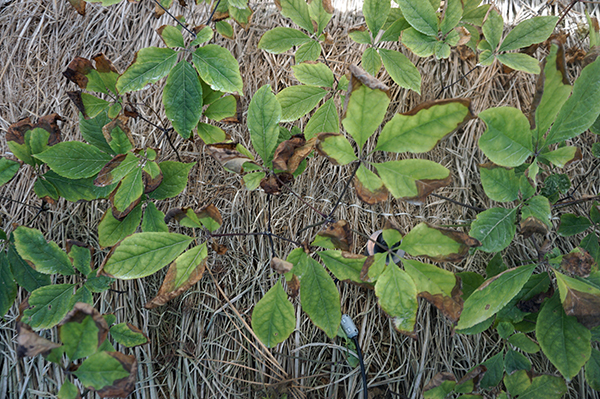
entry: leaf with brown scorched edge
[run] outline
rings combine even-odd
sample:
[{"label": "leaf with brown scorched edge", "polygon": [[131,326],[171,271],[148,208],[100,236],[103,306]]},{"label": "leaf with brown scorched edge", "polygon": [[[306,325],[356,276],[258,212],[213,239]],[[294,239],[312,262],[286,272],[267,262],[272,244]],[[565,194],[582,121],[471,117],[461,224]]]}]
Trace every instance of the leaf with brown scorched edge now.
[{"label": "leaf with brown scorched edge", "polygon": [[338,280],[348,282],[367,288],[373,288],[373,285],[367,283],[361,279],[361,272],[365,263],[368,259],[367,256],[359,254],[354,254],[349,252],[336,250],[330,250],[318,252],[317,253],[321,259]]},{"label": "leaf with brown scorched edge", "polygon": [[567,271],[580,277],[587,278],[590,274],[594,266],[597,268],[596,262],[592,256],[585,250],[579,247],[574,249],[568,254],[564,255],[561,262],[561,268]]},{"label": "leaf with brown scorched edge", "polygon": [[127,237],[117,245],[113,247],[98,270],[98,274],[121,279],[132,279],[145,277],[154,273],[162,268],[178,257],[187,247],[194,238],[183,235],[174,233],[142,232]]},{"label": "leaf with brown scorched edge", "polygon": [[147,335],[143,333],[140,329],[133,325],[129,323],[119,323],[119,324],[112,326],[110,330],[111,337],[118,343],[129,348],[138,346],[143,345],[149,343],[149,339]]},{"label": "leaf with brown scorched edge", "polygon": [[219,228],[222,224],[222,218],[217,208],[214,205],[210,204],[195,212],[191,208],[187,207],[179,208],[174,208],[168,211],[164,219],[165,223],[169,223],[173,219],[180,223],[183,227],[200,228],[205,227],[213,232]]},{"label": "leaf with brown scorched edge", "polygon": [[577,318],[577,321],[587,328],[591,329],[600,325],[600,290],[587,282],[569,277],[554,270],[560,294],[560,299],[567,316],[573,316]]},{"label": "leaf with brown scorched edge", "polygon": [[94,185],[100,187],[104,187],[118,182],[131,172],[138,166],[139,162],[138,158],[133,153],[129,153],[125,154],[120,154],[116,156],[103,167],[94,181]]},{"label": "leaf with brown scorched edge", "polygon": [[58,325],[58,329],[59,335],[64,347],[65,352],[71,361],[83,358],[91,355],[96,352],[97,348],[106,340],[109,331],[108,324],[100,313],[90,305],[82,302],[77,302],[74,306]]},{"label": "leaf with brown scorched edge", "polygon": [[[116,84],[117,80],[120,75],[119,71],[116,68],[110,60],[102,53],[98,53],[92,57],[95,62],[97,70],[106,87],[112,91],[117,95]],[[130,108],[136,110],[131,105]],[[136,115],[137,118],[137,112]]]},{"label": "leaf with brown scorched edge", "polygon": [[206,267],[206,262],[208,254],[206,242],[187,251],[181,255],[174,261],[171,264],[156,297],[145,304],[145,309],[151,309],[162,305],[186,291],[198,282],[202,277]]},{"label": "leaf with brown scorched edge", "polygon": [[388,199],[389,192],[379,177],[374,173],[361,164],[358,169],[354,179],[354,184],[358,197],[364,202],[370,205],[385,201]]},{"label": "leaf with brown scorched edge", "polygon": [[[318,233],[312,245],[316,245],[323,246],[326,248],[339,249],[346,251],[350,251],[353,241],[350,226],[345,220],[340,220],[336,222],[329,224],[322,230]],[[320,238],[326,240],[319,240],[319,243],[316,241]],[[331,246],[325,246],[326,242]]]},{"label": "leaf with brown scorched edge", "polygon": [[312,152],[316,145],[317,139],[313,138],[307,141],[302,137],[294,136],[292,139],[284,141],[276,148],[273,160],[273,166],[274,168],[293,173],[297,170],[301,162]]},{"label": "leaf with brown scorched edge", "polygon": [[378,278],[375,287],[375,293],[378,299],[378,304],[382,309],[390,318],[395,329],[401,333],[413,338],[417,338],[415,332],[416,314],[418,309],[417,290],[412,278],[404,271],[398,268],[396,264],[390,263]]},{"label": "leaf with brown scorched edge", "polygon": [[251,159],[237,150],[237,143],[217,143],[205,145],[210,154],[223,166],[223,168],[231,172],[240,174],[244,172],[244,168],[243,167],[244,163],[251,161]]},{"label": "leaf with brown scorched edge", "polygon": [[364,263],[360,273],[360,280],[366,283],[375,283],[381,274],[385,269],[387,265],[387,253],[377,253],[372,256],[369,256]]},{"label": "leaf with brown scorched edge", "polygon": [[544,236],[548,233],[548,227],[541,221],[533,216],[531,216],[520,222],[520,232],[524,238],[529,238],[534,234],[538,234]]},{"label": "leaf with brown scorched edge", "polygon": [[529,279],[536,265],[527,265],[507,270],[487,280],[468,297],[464,304],[462,314],[456,329],[464,329],[469,328],[489,318],[500,310],[513,298],[519,293],[521,289]]},{"label": "leaf with brown scorched edge", "polygon": [[379,137],[375,150],[384,151],[421,153],[431,150],[440,141],[470,120],[474,118],[470,105],[471,99],[450,99],[431,101],[423,103],[404,114],[396,114],[384,127]]},{"label": "leaf with brown scorched edge", "polygon": [[69,0],[69,2],[74,9],[81,15],[85,15],[86,0]]},{"label": "leaf with brown scorched edge", "polygon": [[253,9],[249,5],[244,9],[239,9],[233,6],[230,10],[231,17],[245,30],[247,31],[250,26],[252,17],[254,13]]},{"label": "leaf with brown scorched edge", "polygon": [[125,212],[124,216],[129,213],[130,206],[134,203],[137,205],[139,203],[144,192],[144,187],[142,177],[142,169],[138,168],[134,168],[131,173],[125,175],[117,187],[116,190],[111,193],[110,198],[113,208],[120,212]]},{"label": "leaf with brown scorched edge", "polygon": [[118,352],[108,352],[102,351],[96,353],[85,360],[73,374],[77,377],[86,388],[95,390],[98,395],[103,398],[108,397],[118,397],[125,398],[135,389],[135,385],[137,372],[137,361],[135,357]]},{"label": "leaf with brown scorched edge", "polygon": [[358,159],[355,154],[351,144],[344,136],[338,133],[332,133],[327,132],[318,134],[316,148],[319,154],[326,157],[333,165],[345,165]]},{"label": "leaf with brown scorched edge", "polygon": [[270,264],[271,268],[280,274],[284,274],[290,272],[292,269],[294,265],[292,263],[282,259],[275,257],[274,256],[271,260]]},{"label": "leaf with brown scorched edge", "polygon": [[403,262],[405,270],[408,273],[415,283],[419,297],[422,297],[437,308],[454,323],[458,321],[462,312],[464,302],[462,298],[461,281],[459,277],[450,272],[429,264],[422,263],[414,260],[404,259]]},{"label": "leaf with brown scorched edge", "polygon": [[36,128],[44,129],[50,133],[47,144],[48,146],[52,146],[60,142],[61,142],[61,131],[57,123],[58,120],[62,121],[64,119],[59,115],[55,113],[38,118],[37,123],[33,124],[29,117],[22,119],[17,122],[12,124],[9,126],[5,137],[7,142],[14,142],[21,145],[25,143],[25,133]]},{"label": "leaf with brown scorched edge", "polygon": [[448,169],[432,161],[419,159],[406,159],[408,160],[394,161],[374,164],[381,179],[389,191],[395,198],[404,200],[413,204],[422,204],[427,196],[435,190],[448,185],[452,182],[452,178]]},{"label": "leaf with brown scorched edge", "polygon": [[361,150],[368,139],[382,122],[388,107],[390,100],[389,87],[384,84],[358,67],[351,65],[350,67],[351,79],[349,83],[344,105],[344,109],[342,117],[342,124],[346,130],[354,139]]},{"label": "leaf with brown scorched edge", "polygon": [[120,153],[124,153],[134,147],[134,141],[128,125],[129,118],[123,115],[122,115],[110,122],[102,128],[102,132],[106,141],[115,152]]},{"label": "leaf with brown scorched edge", "polygon": [[[70,63],[67,68],[63,73],[63,76],[72,82],[78,85],[81,89],[98,92],[107,93],[106,87],[101,77],[92,64],[90,60],[80,57],[75,57]],[[71,96],[78,93],[80,98],[81,92],[70,92],[69,96],[77,106],[77,101]]]},{"label": "leaf with brown scorched edge", "polygon": [[448,372],[440,372],[435,375],[425,386],[423,389],[424,398],[429,399],[433,399],[444,398],[453,391],[454,387],[456,384],[456,378],[452,373]]},{"label": "leaf with brown scorched edge", "polygon": [[[111,210],[113,217],[119,221],[123,221],[135,208],[141,201],[141,196],[136,199],[127,206],[123,211],[119,211],[114,205],[113,196],[116,191],[116,189],[109,195],[109,199],[113,205]],[[117,188],[121,185],[121,182]]]},{"label": "leaf with brown scorched edge", "polygon": [[17,356],[20,358],[25,356],[30,357],[34,357],[40,354],[46,355],[53,349],[62,346],[52,342],[35,334],[30,326],[22,322],[18,321],[16,326],[17,332]]},{"label": "leaf with brown scorched edge", "polygon": [[285,183],[287,184],[293,181],[293,175],[287,172],[282,172],[275,175],[270,175],[262,179],[260,183],[260,187],[267,193],[270,194],[277,195],[281,193],[281,189]]},{"label": "leaf with brown scorched edge", "polygon": [[[162,182],[164,176],[163,175],[159,168],[157,173],[154,177],[145,170],[142,170],[142,180],[144,187],[144,193],[147,194],[157,189]],[[144,168],[145,169],[150,165],[156,165],[156,169],[159,166],[154,162],[148,162]]]},{"label": "leaf with brown scorched edge", "polygon": [[460,231],[453,230],[435,227],[424,223],[420,223],[411,230],[404,238],[400,247],[402,249],[413,256],[425,256],[435,261],[444,262],[457,262],[467,257],[470,247],[476,247],[482,245],[479,241]]},{"label": "leaf with brown scorched edge", "polygon": [[567,147],[562,147],[547,153],[540,154],[540,159],[545,160],[551,163],[555,166],[561,168],[565,167],[575,162],[582,160],[583,156],[581,151],[578,147],[570,146],[565,146]]}]

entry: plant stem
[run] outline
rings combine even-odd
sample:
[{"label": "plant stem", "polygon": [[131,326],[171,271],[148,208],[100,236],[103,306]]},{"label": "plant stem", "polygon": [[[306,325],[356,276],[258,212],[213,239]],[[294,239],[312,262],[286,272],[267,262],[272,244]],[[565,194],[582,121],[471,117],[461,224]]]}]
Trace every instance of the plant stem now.
[{"label": "plant stem", "polygon": [[273,239],[272,234],[271,217],[272,219],[271,198],[272,194],[267,194],[268,212],[268,223],[267,227],[268,229],[268,236],[271,248],[271,252],[272,258],[276,257]]},{"label": "plant stem", "polygon": [[292,243],[300,247],[302,244],[298,242],[291,239],[267,232],[245,232],[243,233],[226,233],[214,234],[210,234],[210,237],[223,237],[246,236],[270,236],[282,240]]},{"label": "plant stem", "polygon": [[437,100],[445,90],[460,82],[461,80],[465,79],[467,75],[468,75],[476,69],[478,68],[479,64],[476,64],[474,67],[464,74],[463,73],[462,77],[448,85],[441,88],[436,97]]},{"label": "plant stem", "polygon": [[210,23],[219,5],[221,0],[218,0],[209,17],[205,25],[211,24]]},{"label": "plant stem", "polygon": [[486,209],[473,206],[460,202],[444,196],[438,194],[432,193],[431,196],[446,200],[457,205],[463,206],[463,207],[479,212],[485,211]]},{"label": "plant stem", "polygon": [[192,35],[195,40],[196,36],[196,33],[187,28],[184,24],[171,14],[158,0],[154,0],[155,3],[161,8],[165,11],[165,13],[173,19],[185,30]]},{"label": "plant stem", "polygon": [[600,195],[595,196],[582,198],[567,202],[557,203],[553,204],[552,207],[555,208],[564,207],[568,206],[582,203],[595,200],[600,199]]},{"label": "plant stem", "polygon": [[357,162],[355,167],[342,192],[336,201],[336,202],[333,208],[326,218],[331,219],[333,214],[339,205],[349,186],[351,182],[355,176],[361,164],[360,160],[359,162]]}]

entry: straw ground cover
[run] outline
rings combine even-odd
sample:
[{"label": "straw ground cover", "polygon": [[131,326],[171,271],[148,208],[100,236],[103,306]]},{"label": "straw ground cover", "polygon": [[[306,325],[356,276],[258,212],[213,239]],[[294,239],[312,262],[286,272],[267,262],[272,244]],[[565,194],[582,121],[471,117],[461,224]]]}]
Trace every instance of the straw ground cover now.
[{"label": "straw ground cover", "polygon": [[[210,272],[195,289],[157,311],[140,310],[158,289],[162,275],[114,285],[115,292],[103,295],[98,305],[100,312],[114,312],[118,322],[131,322],[149,333],[152,344],[134,350],[139,362],[140,382],[135,394],[141,397],[169,396],[184,397],[256,396],[286,392],[297,396],[352,397],[360,387],[359,374],[349,365],[343,341],[330,341],[305,318],[300,318],[291,338],[271,353],[257,343],[247,325],[253,307],[276,280],[266,262],[271,256],[266,238],[242,237],[222,242],[230,248],[227,254],[212,261]],[[137,49],[160,43],[153,29],[168,21],[155,22],[148,7],[124,4],[108,9],[90,7],[87,17],[79,18],[61,2],[48,5],[33,3],[7,4],[2,12],[3,40],[3,59],[8,60],[1,71],[5,103],[2,110],[3,128],[24,116],[41,116],[55,111],[67,119],[62,130],[78,140],[77,116],[64,94],[68,86],[58,74],[75,56],[89,57],[101,50],[110,55],[121,71],[126,67]],[[439,371],[451,371],[459,376],[498,351],[496,335],[489,333],[472,337],[453,334],[450,324],[427,305],[421,305],[417,319],[417,342],[397,334],[379,311],[373,294],[362,289],[340,285],[343,312],[352,314],[358,323],[372,388],[417,398],[424,383]],[[180,197],[160,205],[163,210],[186,205],[197,208],[212,202],[221,210],[229,232],[266,231],[266,195],[242,189],[239,179],[223,171],[205,151],[200,141],[187,142],[177,139],[175,145],[185,162],[200,161],[190,174],[190,184]],[[257,50],[258,39],[271,27],[288,24],[270,5],[257,5],[253,24],[248,31],[238,30],[235,42],[216,39],[238,58],[246,89],[241,108],[246,110],[250,96],[268,82],[276,93],[294,82],[291,73],[292,55],[271,55]],[[364,206],[350,190],[335,216],[348,221],[356,230],[367,233],[381,228],[387,216],[406,232],[422,220],[442,224],[458,224],[475,218],[472,210],[433,198],[420,208],[396,200],[372,207]],[[482,207],[491,207],[478,182],[478,164],[486,161],[475,145],[483,125],[473,123],[425,156],[450,168],[455,184],[438,192],[457,201]],[[464,81],[444,91],[444,98],[471,96],[475,113],[492,106],[512,105],[526,110],[534,90],[534,76],[520,73],[504,74],[495,66],[477,69]],[[57,369],[45,367],[40,358],[18,362],[11,342],[16,309],[12,309],[3,325],[3,368],[2,393],[29,395],[55,391],[63,377]],[[108,205],[100,202],[73,204],[62,201],[32,223],[53,241],[76,239],[96,245],[97,238],[86,226],[96,225]],[[472,67],[473,61],[463,61],[454,54],[447,62],[408,56],[422,70],[421,96],[393,86],[387,118],[434,97],[444,85],[457,80]],[[294,183],[295,190],[309,203],[327,213],[342,190],[349,171],[335,167],[331,173],[321,173],[328,166],[320,157],[310,164],[307,172]],[[362,18],[352,15],[336,15],[329,30],[336,41],[325,47],[328,61],[339,77],[361,58],[356,46],[346,38],[347,28],[362,23]],[[317,222],[318,218],[293,196],[285,193],[273,202],[272,228],[280,235],[291,236],[298,226]],[[583,161],[567,168],[572,178],[587,176],[579,191],[597,196],[597,176],[591,156],[584,154]],[[25,169],[3,189],[3,196],[35,204],[29,172]],[[3,203],[3,228],[8,231],[12,223],[27,225],[37,211],[9,201]],[[137,141],[161,147],[166,158],[176,157],[159,133],[141,122],[131,127]],[[536,256],[524,242],[517,241],[504,256],[510,266]],[[460,264],[446,264],[449,270],[482,271],[489,260],[481,253]],[[159,87],[151,87],[135,97],[157,110],[161,109]],[[250,148],[249,137],[243,126],[227,128],[232,137]],[[595,395],[587,386],[574,382],[572,396]],[[208,11],[199,7],[186,19],[203,21]],[[291,248],[278,241],[275,252],[287,255]],[[593,135],[583,135],[581,148],[588,148]],[[547,363],[534,364],[538,371],[553,370]],[[565,254],[577,243],[561,242]],[[300,241],[311,238],[311,231],[294,238]],[[570,71],[575,76],[578,66],[574,65]],[[289,209],[300,210],[291,215]]]}]

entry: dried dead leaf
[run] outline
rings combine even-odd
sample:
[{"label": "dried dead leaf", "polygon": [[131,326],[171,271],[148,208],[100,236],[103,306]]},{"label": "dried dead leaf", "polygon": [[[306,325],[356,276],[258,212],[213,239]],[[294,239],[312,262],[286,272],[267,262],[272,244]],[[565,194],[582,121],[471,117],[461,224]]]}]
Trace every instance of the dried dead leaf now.
[{"label": "dried dead leaf", "polygon": [[276,257],[273,257],[270,264],[272,269],[281,274],[287,273],[291,271],[294,266],[291,262],[286,261]]},{"label": "dried dead leaf", "polygon": [[206,147],[210,154],[227,170],[240,174],[244,172],[243,164],[251,161],[251,159],[237,150],[237,143],[217,143],[215,144],[208,144]]},{"label": "dried dead leaf", "polygon": [[163,305],[172,299],[180,295],[194,285],[201,279],[206,268],[206,259],[204,259],[190,274],[186,281],[182,284],[177,282],[177,261],[172,262],[169,268],[157,295],[145,305],[145,309],[152,309]]},{"label": "dried dead leaf", "polygon": [[596,263],[593,257],[585,250],[581,248],[577,248],[577,249],[568,254],[564,255],[561,262],[561,267],[565,270],[580,277],[586,278],[589,277],[593,267]]},{"label": "dried dead leaf", "polygon": [[30,326],[19,321],[16,326],[17,332],[17,355],[19,358],[27,356],[28,357],[34,357],[40,354],[48,354],[52,349],[62,346],[39,336],[38,334],[34,333],[32,328]]},{"label": "dried dead leaf", "polygon": [[524,238],[529,238],[534,234],[538,234],[544,236],[548,233],[548,229],[547,225],[538,219],[533,216],[531,216],[523,220],[520,224],[520,231]]},{"label": "dried dead leaf", "polygon": [[346,220],[340,220],[334,223],[328,224],[326,228],[317,233],[318,236],[327,237],[331,239],[331,241],[335,247],[344,251],[350,251],[353,243],[352,237],[352,233],[350,229],[350,226]]}]

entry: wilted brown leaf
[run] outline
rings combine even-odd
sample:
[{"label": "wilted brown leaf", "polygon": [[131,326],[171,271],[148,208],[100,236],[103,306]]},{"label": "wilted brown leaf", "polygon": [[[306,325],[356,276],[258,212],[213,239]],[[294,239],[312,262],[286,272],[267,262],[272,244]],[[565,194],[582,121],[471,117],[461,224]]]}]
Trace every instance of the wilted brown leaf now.
[{"label": "wilted brown leaf", "polygon": [[270,264],[271,268],[277,272],[281,274],[287,273],[291,271],[294,266],[291,262],[286,261],[276,257],[273,257]]},{"label": "wilted brown leaf", "polygon": [[[334,13],[335,9],[332,4],[332,1],[330,0],[322,0],[322,4],[323,8],[327,13],[332,14]],[[317,0],[312,0],[315,1],[319,1]]]},{"label": "wilted brown leaf", "polygon": [[113,174],[112,173],[116,168],[120,166],[125,159],[128,154],[119,154],[109,161],[100,171],[98,175],[94,181],[94,185],[100,187],[104,187],[115,183]]},{"label": "wilted brown leaf", "polygon": [[22,146],[25,142],[25,133],[30,130],[34,128],[32,123],[29,117],[26,117],[14,123],[9,126],[5,137],[7,141],[11,141]]},{"label": "wilted brown leaf", "polygon": [[481,380],[487,371],[487,367],[483,365],[478,365],[473,369],[463,376],[457,383],[457,385],[461,385],[470,380],[473,380],[473,386],[475,390],[479,390],[479,384]]},{"label": "wilted brown leaf", "polygon": [[459,57],[462,61],[466,61],[475,59],[476,56],[473,50],[467,46],[465,45],[461,45],[463,46],[457,46],[457,50]]},{"label": "wilted brown leaf", "polygon": [[430,179],[416,180],[415,183],[418,191],[418,195],[414,197],[410,197],[402,198],[401,199],[411,204],[418,205],[422,205],[425,201],[426,197],[434,191],[439,188],[446,187],[452,183],[452,177],[450,174],[447,178],[443,179]]},{"label": "wilted brown leaf", "polygon": [[455,323],[458,322],[463,309],[464,301],[462,298],[462,283],[460,277],[455,275],[456,283],[451,292],[451,296],[449,297],[443,294],[437,294],[433,295],[428,292],[420,292],[418,295],[426,300],[438,309],[450,320]]},{"label": "wilted brown leaf", "polygon": [[561,263],[561,267],[565,270],[580,277],[587,278],[590,274],[592,270],[592,267],[596,265],[594,258],[585,250],[581,248],[577,248],[570,253],[563,256]]},{"label": "wilted brown leaf", "polygon": [[223,12],[217,11],[216,11],[213,16],[212,20],[215,22],[218,22],[226,19],[230,17],[230,15],[228,11]]},{"label": "wilted brown leaf", "polygon": [[80,91],[67,91],[66,94],[76,107],[86,119],[90,119],[87,115],[83,101],[81,97],[82,92]]},{"label": "wilted brown leaf", "polygon": [[563,307],[567,316],[575,316],[578,322],[585,326],[586,328],[591,329],[600,325],[600,296],[576,290],[567,286],[567,293],[563,302]]},{"label": "wilted brown leaf", "polygon": [[210,204],[197,211],[196,214],[199,219],[208,218],[209,218],[215,221],[221,226],[223,222],[222,217],[217,207],[212,204]]},{"label": "wilted brown leaf", "polygon": [[56,113],[53,113],[39,118],[37,123],[33,124],[28,116],[14,123],[9,126],[5,137],[7,141],[11,141],[21,145],[25,143],[25,133],[36,128],[41,128],[50,133],[47,145],[50,146],[55,145],[61,141],[61,131],[56,121],[64,119]]},{"label": "wilted brown leaf", "polygon": [[201,279],[206,268],[206,258],[200,262],[190,274],[186,281],[182,282],[177,279],[177,261],[172,262],[169,268],[162,284],[155,298],[145,304],[145,309],[151,309],[163,305],[172,299],[180,295],[194,285]]},{"label": "wilted brown leaf", "polygon": [[142,171],[142,179],[144,186],[144,193],[147,194],[157,189],[160,184],[161,184],[163,179],[163,175],[162,171],[153,178],[152,178],[150,174],[145,171]]},{"label": "wilted brown leaf", "polygon": [[545,236],[548,232],[548,228],[546,224],[541,221],[533,216],[531,216],[523,220],[520,224],[520,231],[524,238],[530,238],[534,233]]},{"label": "wilted brown leaf", "polygon": [[294,274],[291,280],[287,282],[288,290],[288,294],[292,299],[297,297],[299,292],[300,286],[300,281],[298,277]]},{"label": "wilted brown leaf", "polygon": [[455,28],[456,31],[459,35],[459,42],[458,40],[457,46],[462,46],[467,44],[471,39],[471,33],[464,27],[460,26]]},{"label": "wilted brown leaf", "polygon": [[236,124],[241,123],[243,114],[242,111],[241,103],[241,99],[239,95],[237,94],[231,94],[236,100],[236,114],[233,116],[224,118],[219,121],[222,123],[232,123]]},{"label": "wilted brown leaf", "polygon": [[448,372],[440,372],[433,376],[425,386],[422,391],[427,391],[435,388],[441,385],[446,381],[456,381],[455,377],[452,373]]},{"label": "wilted brown leaf", "polygon": [[270,175],[266,177],[261,180],[260,186],[266,193],[270,194],[277,195],[281,193],[281,189],[285,183],[287,184],[293,181],[293,174],[286,172],[282,172],[275,175]]},{"label": "wilted brown leaf", "polygon": [[531,298],[527,300],[523,301],[519,301],[516,306],[520,310],[527,313],[535,313],[539,311],[543,302],[546,298],[550,298],[554,293],[554,288],[550,285],[548,290],[544,292],[539,293],[535,295]]},{"label": "wilted brown leaf", "polygon": [[109,329],[107,322],[99,312],[92,306],[86,303],[81,302],[77,302],[74,306],[72,310],[68,312],[58,326],[59,332],[63,325],[72,322],[77,323],[81,323],[86,316],[91,316],[98,330],[98,347],[104,342],[108,335]]},{"label": "wilted brown leaf", "polygon": [[130,373],[128,377],[116,380],[111,384],[113,385],[106,386],[96,392],[101,398],[112,397],[117,397],[124,398],[130,395],[134,391],[135,387],[137,372],[137,361],[134,355],[126,355],[120,352],[105,352],[109,355],[120,362],[124,369]]},{"label": "wilted brown leaf", "polygon": [[182,220],[183,218],[187,217],[187,211],[192,208],[188,207],[182,207],[180,208],[174,208],[169,210],[166,214],[164,218],[164,222],[168,224],[171,220],[174,220],[178,222]]},{"label": "wilted brown leaf", "polygon": [[298,135],[279,144],[275,152],[273,162],[273,166],[278,169],[292,173],[295,172],[300,164],[313,150],[317,141],[317,138],[313,138],[308,141],[306,141],[302,135]]},{"label": "wilted brown leaf", "polygon": [[63,73],[63,76],[72,82],[78,85],[82,89],[87,89],[88,80],[87,76],[91,71],[95,69],[90,60],[80,57],[75,57],[70,63],[67,68]]},{"label": "wilted brown leaf", "polygon": [[106,73],[113,72],[117,74],[119,74],[118,70],[116,68],[113,64],[104,54],[105,53],[98,53],[92,57],[95,62],[96,66],[95,64],[96,70],[100,73]]},{"label": "wilted brown leaf", "polygon": [[251,162],[251,159],[237,150],[237,143],[217,143],[215,144],[208,144],[206,147],[210,154],[227,170],[240,174],[244,172],[243,165],[246,162]]},{"label": "wilted brown leaf", "polygon": [[69,2],[73,7],[80,15],[84,16],[85,14],[86,1],[84,0],[69,0]]},{"label": "wilted brown leaf", "polygon": [[228,249],[227,248],[225,245],[215,242],[212,242],[211,244],[211,248],[219,255],[225,255]]},{"label": "wilted brown leaf", "polygon": [[593,46],[585,56],[582,61],[582,67],[584,67],[590,64],[596,60],[600,54],[600,46]]},{"label": "wilted brown leaf", "polygon": [[349,224],[344,220],[340,220],[334,223],[328,224],[326,228],[320,231],[317,235],[323,237],[327,237],[331,239],[331,241],[335,247],[344,251],[350,251],[353,243],[352,237],[352,233]]},{"label": "wilted brown leaf", "polygon": [[62,346],[37,335],[30,326],[19,321],[16,326],[17,332],[17,355],[19,358],[27,356],[28,357],[34,357],[40,354],[46,354],[53,349]]}]

